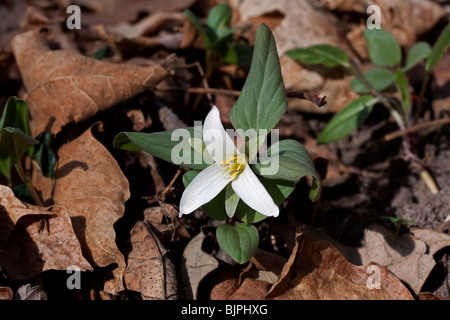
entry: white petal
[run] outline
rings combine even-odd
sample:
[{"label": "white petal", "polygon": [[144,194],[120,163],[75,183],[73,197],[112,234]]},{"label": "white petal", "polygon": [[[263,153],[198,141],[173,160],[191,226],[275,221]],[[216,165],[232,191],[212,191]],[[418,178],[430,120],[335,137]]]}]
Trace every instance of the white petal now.
[{"label": "white petal", "polygon": [[220,163],[238,154],[239,154],[231,138],[227,133],[224,128],[221,122],[219,110],[215,105],[208,114],[204,122],[203,127],[203,138],[207,151],[216,162]]},{"label": "white petal", "polygon": [[180,217],[184,214],[188,214],[195,210],[204,204],[212,200],[216,195],[220,193],[231,180],[230,175],[226,173],[226,169],[220,168],[217,164],[213,164],[208,167],[199,173],[187,187],[181,196],[179,217]]},{"label": "white petal", "polygon": [[232,181],[232,187],[236,193],[248,206],[264,215],[268,216],[272,216],[276,217],[279,213],[279,208],[274,202],[272,198],[265,188],[254,173],[249,165],[247,164],[244,170],[236,179]]}]

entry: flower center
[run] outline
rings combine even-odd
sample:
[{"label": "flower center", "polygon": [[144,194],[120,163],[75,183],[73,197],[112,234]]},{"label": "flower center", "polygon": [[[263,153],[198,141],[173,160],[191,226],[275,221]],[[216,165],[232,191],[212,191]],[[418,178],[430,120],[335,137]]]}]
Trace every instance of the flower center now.
[{"label": "flower center", "polygon": [[229,159],[222,162],[222,166],[226,166],[225,167],[233,180],[244,170],[246,164],[244,160],[241,156],[237,155],[235,156],[229,158]]}]

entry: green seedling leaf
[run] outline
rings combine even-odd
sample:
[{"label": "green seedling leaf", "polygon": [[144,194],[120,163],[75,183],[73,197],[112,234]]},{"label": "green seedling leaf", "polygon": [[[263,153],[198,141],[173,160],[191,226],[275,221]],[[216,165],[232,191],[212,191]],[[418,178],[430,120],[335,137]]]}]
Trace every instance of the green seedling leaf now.
[{"label": "green seedling leaf", "polygon": [[25,101],[21,100],[16,97],[12,97],[8,99],[6,104],[1,118],[0,119],[0,129],[7,127],[11,127],[19,129],[28,135],[31,135],[31,131],[29,125],[27,111],[27,105]]},{"label": "green seedling leaf", "polygon": [[57,160],[57,155],[52,146],[53,140],[53,133],[42,133],[36,138],[40,143],[35,149],[34,157],[39,165],[41,169],[44,176],[48,178],[52,176]]},{"label": "green seedling leaf", "polygon": [[202,26],[198,19],[193,12],[189,10],[185,10],[183,13],[190,21],[195,28],[201,33],[205,42],[205,45],[207,49],[211,49],[211,48],[213,44],[216,40],[217,36],[215,32],[211,27],[207,26]]},{"label": "green seedling leaf", "polygon": [[[4,110],[0,119],[0,130],[6,127],[16,128],[20,130],[27,135],[31,136],[31,130],[29,124],[27,106],[26,102],[16,97],[10,97],[7,101]],[[31,147],[27,155],[30,156],[33,154],[33,150]]]},{"label": "green seedling leaf", "polygon": [[33,204],[34,202],[34,201],[29,190],[26,186],[25,184],[21,184],[14,187],[13,188],[14,195],[19,199],[28,203]]},{"label": "green seedling leaf", "polygon": [[224,3],[222,3],[217,5],[212,8],[208,15],[206,24],[212,29],[216,31],[216,32],[221,28],[228,28],[229,25],[231,20],[232,15],[232,11],[228,4]]},{"label": "green seedling leaf", "polygon": [[199,170],[205,169],[208,165],[205,161],[208,157],[207,153],[202,153],[191,144],[192,139],[202,140],[202,127],[192,127],[185,129],[179,129],[168,131],[152,133],[134,132],[123,132],[118,134],[115,138],[113,143],[114,147],[131,151],[145,151],[161,159],[187,168]]},{"label": "green seedling leaf", "polygon": [[381,66],[393,67],[400,63],[401,59],[401,49],[399,44],[393,35],[387,31],[383,29],[365,29],[364,34],[366,41],[370,59],[374,63]]},{"label": "green seedling leaf", "polygon": [[240,95],[236,103],[230,113],[230,120],[236,129],[241,129],[245,131],[251,129],[258,133],[261,129],[269,131],[276,125],[286,110],[287,106],[287,101],[284,84],[282,78],[280,65],[275,41],[269,28],[263,23],[256,31],[253,55],[249,73]]},{"label": "green seedling leaf", "polygon": [[267,150],[267,157],[255,165],[254,166],[255,171],[260,175],[269,179],[278,179],[297,182],[303,177],[307,175],[311,175],[315,181],[310,192],[310,198],[312,201],[316,201],[320,195],[320,179],[308,150],[299,142],[291,139],[287,139],[276,143]]},{"label": "green seedling leaf", "polygon": [[407,114],[410,114],[411,110],[411,98],[410,94],[407,80],[405,76],[401,70],[397,68],[395,76],[395,82],[401,99],[402,105]]},{"label": "green seedling leaf", "polygon": [[[224,189],[213,199],[209,202],[200,207],[207,215],[213,219],[221,221],[226,220],[228,216],[225,206],[226,198],[226,189]],[[192,181],[200,172],[196,170],[190,170],[184,174],[182,178],[184,186],[187,187]]]},{"label": "green seedling leaf", "polygon": [[359,127],[371,113],[373,107],[378,101],[378,99],[368,96],[362,96],[352,102],[334,116],[328,123],[319,136],[317,142],[320,144],[334,142],[348,135]]},{"label": "green seedling leaf", "polygon": [[[286,198],[292,193],[295,188],[295,183],[290,181],[280,180],[276,180],[264,178],[260,178],[261,182],[271,196],[273,200],[277,206],[281,205]],[[236,214],[241,221],[248,223],[255,223],[263,220],[268,217],[260,213],[251,208],[242,201],[240,201],[236,209]]]},{"label": "green seedling leaf", "polygon": [[424,42],[419,42],[415,44],[414,44],[409,51],[406,60],[406,64],[404,68],[402,68],[402,72],[406,72],[411,69],[418,64],[422,60],[427,58],[431,52],[431,48],[428,43]]},{"label": "green seedling leaf", "polygon": [[[394,73],[389,70],[384,68],[375,67],[362,74],[364,77],[377,91],[382,91],[389,87],[394,81],[395,77]],[[353,78],[350,84],[354,91],[360,94],[365,94],[370,92],[370,89],[365,86],[358,78]]]},{"label": "green seedling leaf", "polygon": [[241,264],[248,262],[255,252],[259,243],[259,233],[255,226],[242,223],[235,225],[224,224],[219,226],[216,231],[216,236],[219,246],[233,258],[237,262]]},{"label": "green seedling leaf", "polygon": [[0,151],[5,154],[7,154],[11,157],[14,162],[20,161],[26,152],[33,146],[39,143],[39,141],[26,134],[18,128],[7,127],[0,130]]},{"label": "green seedling leaf", "polygon": [[286,55],[295,60],[305,64],[322,64],[328,67],[333,67],[342,66],[350,69],[351,65],[347,56],[345,52],[339,48],[326,44],[319,44],[321,45],[316,45],[305,48],[300,48],[287,51]]},{"label": "green seedling leaf", "polygon": [[448,24],[442,32],[433,46],[426,62],[425,67],[426,71],[429,72],[436,66],[441,59],[444,54],[450,43],[450,24]]}]

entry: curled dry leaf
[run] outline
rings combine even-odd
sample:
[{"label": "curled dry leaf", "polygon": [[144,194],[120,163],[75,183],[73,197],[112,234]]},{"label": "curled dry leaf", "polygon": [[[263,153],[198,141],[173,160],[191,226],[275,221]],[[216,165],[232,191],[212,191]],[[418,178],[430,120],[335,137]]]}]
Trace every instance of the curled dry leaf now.
[{"label": "curled dry leaf", "polygon": [[[408,289],[403,285],[401,281],[383,267],[374,263],[363,266],[357,266],[347,261],[343,255],[329,242],[316,240],[304,232],[296,236],[296,244],[292,253],[281,274],[279,281],[272,286],[265,298],[271,299],[290,300],[325,300],[329,299],[336,300],[393,300],[412,300],[413,298]],[[367,285],[373,272],[368,272],[370,266],[374,266],[379,272],[380,289],[372,289]]]},{"label": "curled dry leaf", "polygon": [[184,263],[182,264],[183,278],[185,285],[188,299],[197,299],[199,285],[203,278],[205,277],[219,266],[218,260],[211,255],[202,250],[202,245],[206,236],[203,232],[199,232],[189,243],[186,247],[183,253]]},{"label": "curled dry leaf", "polygon": [[254,278],[246,278],[241,285],[228,299],[231,300],[263,300],[271,287],[272,284],[266,281],[253,279]]},{"label": "curled dry leaf", "polygon": [[68,209],[75,232],[82,246],[83,254],[93,266],[105,267],[113,263],[118,264],[113,272],[114,280],[105,284],[105,291],[109,293],[114,294],[123,289],[122,275],[125,268],[125,261],[115,242],[116,235],[113,225],[123,215],[125,207],[124,203],[130,198],[129,184],[116,161],[104,146],[94,137],[90,128],[77,138],[61,147],[58,152],[59,160],[55,173],[54,202]]},{"label": "curled dry leaf", "polygon": [[[382,28],[392,32],[402,46],[409,47],[422,35],[433,27],[445,13],[444,8],[438,4],[428,0],[372,0],[369,5],[376,5],[380,8],[381,16],[381,24]],[[369,4],[362,1],[348,0],[327,0],[321,2],[327,9],[344,12],[354,12],[360,14],[365,14],[368,18],[371,14],[366,13]],[[353,40],[352,44],[363,40],[362,30],[367,26],[363,25],[348,33],[349,39]],[[359,48],[355,48],[362,55],[367,57],[366,52],[360,52]]]},{"label": "curled dry leaf", "polygon": [[122,65],[105,62],[66,50],[50,50],[44,39],[38,32],[30,31],[16,36],[11,42],[15,58],[22,76],[23,82],[28,94],[27,101],[32,119],[30,125],[34,136],[44,131],[59,132],[62,126],[74,121],[78,122],[89,118],[97,113],[134,96],[154,86],[167,76],[167,72],[158,65],[144,67],[122,64]]},{"label": "curled dry leaf", "polygon": [[377,224],[370,224],[364,231],[364,237],[362,246],[358,248],[348,247],[341,244],[335,243],[335,245],[343,254],[347,260],[357,265],[365,265],[371,262],[374,262],[383,266],[404,282],[417,294],[418,294],[436,264],[433,255],[443,248],[450,246],[450,236],[433,230],[413,228],[411,232],[414,236],[407,234],[403,234],[398,236],[389,230]]},{"label": "curled dry leaf", "polygon": [[72,265],[76,265],[83,271],[92,270],[91,266],[84,258],[78,241],[73,230],[70,218],[65,208],[57,206],[46,208],[26,205],[16,198],[12,190],[8,187],[0,185],[0,249],[1,253],[0,260],[2,271],[11,279],[19,280],[30,279],[47,270],[65,270]]},{"label": "curled dry leaf", "polygon": [[167,252],[158,238],[151,228],[149,224],[138,220],[131,232],[130,240],[131,244],[131,251],[128,256],[128,264],[124,276],[125,284],[128,289],[140,292],[141,296],[144,300],[172,300],[177,298],[177,284],[174,266],[167,256]]},{"label": "curled dry leaf", "polygon": [[46,300],[45,294],[39,285],[35,286],[31,286],[30,284],[24,284],[18,288],[13,298],[15,300]]},{"label": "curled dry leaf", "polygon": [[0,288],[0,300],[12,300],[13,296],[13,292],[11,288],[2,286]]}]

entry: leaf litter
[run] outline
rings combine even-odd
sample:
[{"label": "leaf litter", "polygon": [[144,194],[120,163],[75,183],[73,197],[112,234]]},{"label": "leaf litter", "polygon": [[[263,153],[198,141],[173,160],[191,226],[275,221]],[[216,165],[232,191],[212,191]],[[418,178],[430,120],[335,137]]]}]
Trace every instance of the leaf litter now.
[{"label": "leaf litter", "polygon": [[[122,0],[114,0],[107,9],[96,1],[78,1],[87,10],[82,30],[60,32],[66,17],[64,5],[57,1],[46,5],[33,0],[27,15],[22,0],[7,8],[0,5],[0,16],[7,14],[9,31],[0,43],[1,84],[7,84],[0,100],[5,102],[9,95],[19,95],[28,102],[33,132],[49,131],[57,134],[59,161],[53,177],[44,179],[35,162],[31,163],[33,182],[49,207],[41,208],[19,201],[9,187],[1,186],[1,272],[7,279],[0,287],[0,299],[41,299],[35,278],[52,270],[65,270],[71,265],[78,265],[87,279],[102,275],[83,290],[83,298],[101,297],[111,299],[131,299],[133,291],[142,299],[390,299],[435,299],[450,298],[448,277],[439,276],[435,271],[440,266],[449,272],[448,248],[450,244],[443,200],[448,192],[448,130],[432,134],[422,144],[425,154],[435,160],[441,200],[427,201],[426,191],[390,152],[370,158],[380,147],[368,140],[386,133],[387,121],[371,128],[363,127],[362,134],[332,145],[316,145],[316,139],[327,115],[338,111],[355,97],[349,86],[350,78],[340,70],[324,70],[316,66],[302,66],[283,55],[289,49],[321,43],[338,45],[362,65],[366,64],[362,31],[365,27],[355,18],[366,12],[364,7],[353,6],[354,1],[299,1],[292,7],[288,1],[228,1],[234,10],[232,25],[249,27],[241,36],[252,44],[256,27],[264,21],[272,28],[279,51],[283,76],[287,89],[319,93],[334,101],[321,108],[299,99],[289,99],[288,111],[279,124],[281,132],[304,143],[316,161],[328,159],[328,171],[324,178],[324,194],[317,209],[301,195],[308,182],[303,179],[282,207],[282,218],[258,224],[261,241],[260,247],[247,265],[238,265],[223,256],[213,235],[204,233],[205,226],[217,226],[200,209],[181,221],[177,219],[178,193],[184,188],[179,180],[174,182],[166,198],[158,197],[176,175],[176,169],[146,154],[119,153],[111,147],[113,136],[122,129],[149,132],[181,128],[208,113],[208,103],[204,98],[197,109],[190,109],[199,95],[186,91],[152,91],[159,84],[197,88],[203,85],[201,74],[193,68],[186,68],[181,61],[199,61],[204,47],[200,38],[182,17],[182,10],[189,8],[204,17],[208,11],[193,0],[181,5],[177,1],[138,2],[124,5]],[[416,41],[428,37],[434,39],[448,5],[427,1],[406,1],[411,10],[400,10],[404,3],[381,1],[374,1],[387,13],[385,24],[406,50]],[[444,87],[448,78],[448,59],[444,58],[436,72],[436,85],[429,96],[435,117],[446,115],[446,93]],[[219,70],[210,81],[210,86],[239,90],[245,68],[228,66]],[[405,226],[396,235],[391,225],[377,218],[390,214],[417,220],[412,229]],[[370,290],[367,286],[370,266],[380,271],[381,290]],[[100,119],[105,127],[100,142],[92,132]],[[234,97],[216,96],[225,109],[234,103]],[[174,52],[177,60],[170,68],[160,63]],[[128,63],[124,59],[145,57],[145,66]],[[92,58],[103,47],[108,49],[102,59]],[[397,167],[406,174],[406,181],[399,180]],[[394,168],[383,175],[387,163]],[[42,25],[54,33],[40,32]],[[23,287],[18,280],[31,282]],[[311,225],[299,231],[304,222]],[[383,177],[375,183],[377,173]]]}]

